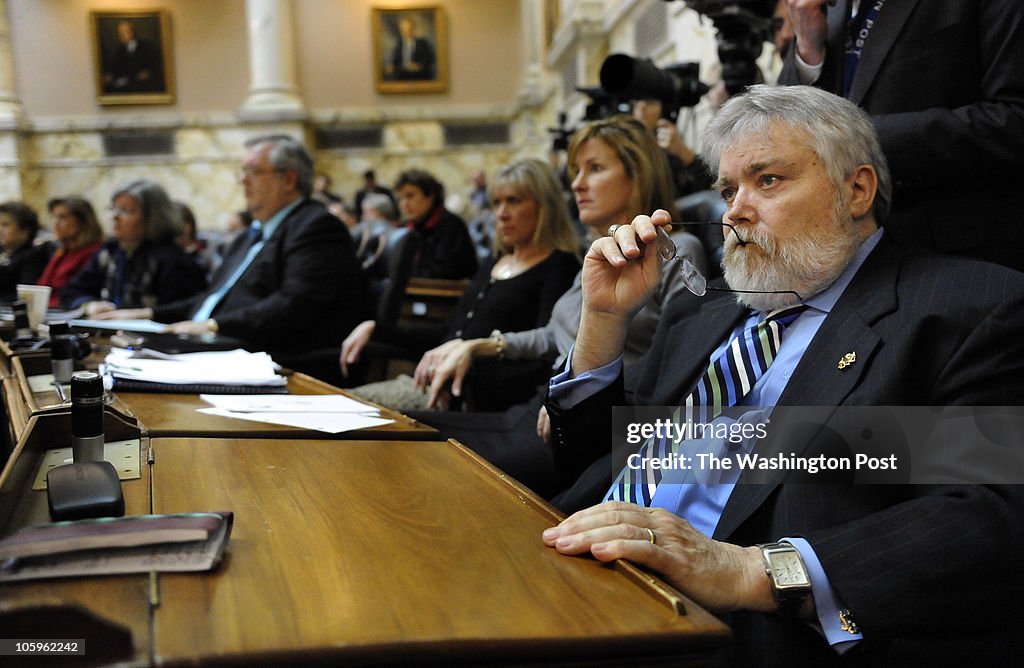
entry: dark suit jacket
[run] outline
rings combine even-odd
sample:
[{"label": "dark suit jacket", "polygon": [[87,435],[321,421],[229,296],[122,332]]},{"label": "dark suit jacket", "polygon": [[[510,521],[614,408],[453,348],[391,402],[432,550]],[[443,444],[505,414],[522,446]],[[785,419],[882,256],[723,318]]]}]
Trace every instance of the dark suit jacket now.
[{"label": "dark suit jacket", "polygon": [[[298,205],[282,222],[238,280],[216,307],[212,315],[223,334],[245,340],[252,348],[273,352],[303,350],[337,345],[354,326],[366,318],[366,289],[347,228],[318,202],[307,199]],[[231,245],[223,263],[214,276],[210,290],[196,297],[155,308],[154,319],[161,322],[174,322],[190,318],[209,294],[217,289],[234,271],[246,254],[251,243],[247,234],[241,234]]]},{"label": "dark suit jacket", "polygon": [[[885,3],[865,45],[848,97],[872,115],[893,173],[895,189],[893,214],[886,223],[891,233],[907,245],[921,245],[945,252],[976,254],[1022,270],[1024,260],[1015,218],[1006,212],[1024,209],[1020,189],[1006,187],[1005,182],[1024,167],[1024,29],[1024,4],[1016,0],[891,0]],[[825,69],[816,86],[841,94],[845,21],[850,12],[843,0],[829,11],[830,34]],[[795,66],[795,49],[790,49],[779,83],[799,84]]]},{"label": "dark suit jacket", "polygon": [[403,58],[403,43],[399,37],[392,53],[393,78],[399,80],[429,80],[435,78],[435,57],[434,50],[430,42],[424,38],[419,37],[414,38],[411,61],[420,66],[419,70],[405,69]]},{"label": "dark suit jacket", "polygon": [[[1024,589],[1019,567],[1024,541],[1024,489],[1018,487],[893,485],[745,484],[745,471],[726,506],[714,537],[746,546],[789,536],[804,536],[810,541],[841,601],[850,608],[866,639],[844,660],[872,665],[919,665],[915,662],[934,655],[941,664],[958,657],[1001,655],[1016,636],[1006,626],[1022,619],[1016,601]],[[779,406],[818,406],[824,417],[838,406],[874,406],[1021,405],[1024,388],[1024,275],[987,263],[925,255],[906,255],[884,237],[845,291],[804,354],[779,401]],[[727,296],[695,306],[692,300],[673,301],[668,307],[641,373],[630,381],[632,403],[639,405],[678,405],[703,373],[710,355],[746,313]],[[728,665],[775,665],[792,659],[798,665],[827,665],[837,660],[833,651],[804,624],[767,615],[738,614],[731,617],[740,656],[729,656]],[[570,411],[551,410],[556,452],[591,461],[610,440],[609,406],[624,403],[621,380]],[[786,433],[772,435],[757,446],[759,453],[784,444],[788,450],[813,454],[820,449],[823,433]],[[841,371],[836,362],[855,350],[857,362]]]}]

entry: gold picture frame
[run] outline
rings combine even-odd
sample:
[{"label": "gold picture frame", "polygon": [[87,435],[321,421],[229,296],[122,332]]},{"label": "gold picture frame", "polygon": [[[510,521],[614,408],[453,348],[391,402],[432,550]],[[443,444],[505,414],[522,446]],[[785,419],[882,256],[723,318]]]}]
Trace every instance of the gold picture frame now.
[{"label": "gold picture frame", "polygon": [[175,101],[174,75],[169,11],[162,9],[131,11],[90,11],[94,65],[96,100],[99,105],[171,104]]},{"label": "gold picture frame", "polygon": [[446,19],[443,8],[436,6],[400,6],[383,8],[372,8],[373,56],[376,91],[385,94],[442,93],[448,91],[448,45]]}]

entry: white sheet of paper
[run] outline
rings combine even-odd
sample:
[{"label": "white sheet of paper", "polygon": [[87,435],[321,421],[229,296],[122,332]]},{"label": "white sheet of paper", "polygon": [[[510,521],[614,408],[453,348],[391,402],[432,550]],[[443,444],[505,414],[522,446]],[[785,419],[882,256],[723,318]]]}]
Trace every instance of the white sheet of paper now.
[{"label": "white sheet of paper", "polygon": [[121,330],[127,331],[151,333],[162,333],[167,329],[168,325],[150,320],[106,320],[76,319],[69,322],[69,326],[90,329]]},{"label": "white sheet of paper", "polygon": [[244,413],[231,411],[219,408],[198,408],[198,412],[225,417],[304,428],[330,433],[338,433],[388,424],[395,421],[369,415],[352,413],[302,413],[280,412]]},{"label": "white sheet of paper", "polygon": [[278,413],[353,413],[372,415],[379,415],[379,408],[342,395],[217,395],[201,394],[200,399],[218,408],[234,412],[245,413],[273,412]]}]

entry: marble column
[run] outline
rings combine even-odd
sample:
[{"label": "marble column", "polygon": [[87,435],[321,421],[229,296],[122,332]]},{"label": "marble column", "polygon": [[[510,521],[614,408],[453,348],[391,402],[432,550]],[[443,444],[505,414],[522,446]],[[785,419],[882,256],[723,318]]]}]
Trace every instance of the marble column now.
[{"label": "marble column", "polygon": [[248,96],[239,109],[239,114],[244,118],[268,120],[293,120],[305,116],[305,110],[296,85],[294,41],[291,0],[247,0],[246,7],[250,61],[250,88]]},{"label": "marble column", "polygon": [[13,57],[10,41],[10,26],[6,0],[0,0],[0,191],[8,198],[14,199],[22,196],[21,161],[21,143],[18,130],[24,120],[24,112],[15,87]]},{"label": "marble column", "polygon": [[17,95],[14,78],[14,70],[10,39],[10,27],[6,0],[0,0],[0,127],[16,126],[23,119],[23,108]]}]

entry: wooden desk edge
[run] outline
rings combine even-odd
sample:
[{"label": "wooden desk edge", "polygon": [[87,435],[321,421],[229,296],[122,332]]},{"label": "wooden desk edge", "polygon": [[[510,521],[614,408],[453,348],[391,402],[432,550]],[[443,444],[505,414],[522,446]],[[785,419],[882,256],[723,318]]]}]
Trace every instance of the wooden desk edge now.
[{"label": "wooden desk edge", "polygon": [[[554,525],[565,519],[565,514],[558,510],[531,490],[455,439],[447,440],[458,452],[507,486],[523,502]],[[632,582],[653,597],[667,606],[678,615],[688,615],[688,609],[702,609],[685,596],[663,581],[643,571],[628,561],[618,559],[615,563],[615,569]]]}]

